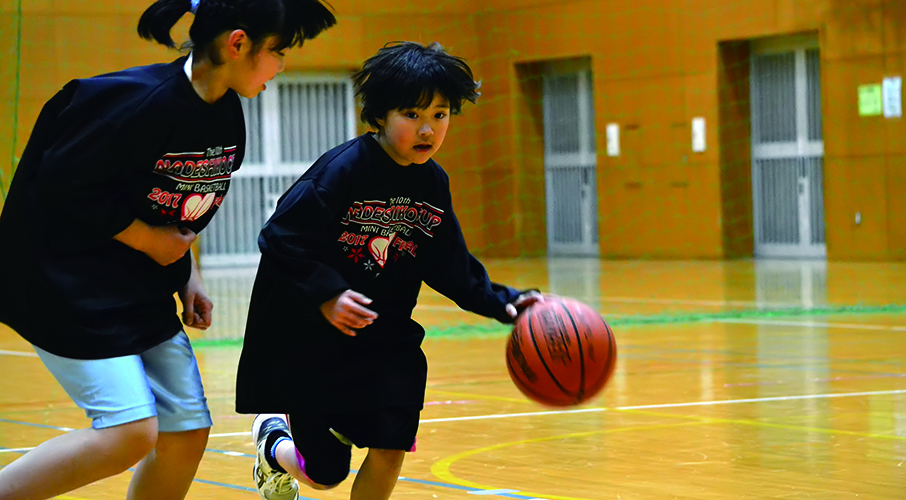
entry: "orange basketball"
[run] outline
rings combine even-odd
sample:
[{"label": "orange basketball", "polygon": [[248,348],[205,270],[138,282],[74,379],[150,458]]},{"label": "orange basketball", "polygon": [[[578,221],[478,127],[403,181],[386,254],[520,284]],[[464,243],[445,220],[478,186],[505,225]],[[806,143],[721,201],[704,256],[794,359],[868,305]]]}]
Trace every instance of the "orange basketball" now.
[{"label": "orange basketball", "polygon": [[529,398],[541,404],[552,406],[569,406],[579,404],[592,398],[601,391],[609,379],[615,367],[617,356],[616,342],[612,331],[600,314],[590,307],[572,299],[547,297],[544,302],[532,305],[519,316],[506,348],[506,358],[509,374],[518,389]]}]

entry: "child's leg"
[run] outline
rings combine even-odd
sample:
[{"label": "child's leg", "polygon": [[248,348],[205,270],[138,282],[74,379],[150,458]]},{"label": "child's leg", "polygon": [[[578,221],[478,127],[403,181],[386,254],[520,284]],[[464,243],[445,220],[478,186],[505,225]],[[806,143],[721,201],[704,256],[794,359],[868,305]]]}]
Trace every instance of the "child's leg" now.
[{"label": "child's leg", "polygon": [[303,484],[315,490],[327,490],[332,489],[339,485],[341,481],[333,484],[320,484],[316,482],[309,477],[305,467],[305,459],[297,449],[293,440],[289,439],[280,442],[276,448],[275,457],[280,465],[286,470],[288,474]]},{"label": "child's leg", "polygon": [[420,413],[419,409],[399,408],[385,408],[365,413],[339,416],[334,421],[337,431],[361,448],[368,448],[368,453],[355,479],[351,494],[351,500],[386,500],[390,498],[399,477],[406,452],[414,452]]},{"label": "child's leg", "polygon": [[331,431],[328,418],[319,416],[294,414],[287,420],[291,430],[292,439],[280,443],[277,447],[278,461],[289,473],[303,484],[317,490],[325,490],[334,488],[347,478],[350,470],[352,443],[342,441]]},{"label": "child's leg", "polygon": [[185,498],[196,472],[204,452],[210,428],[206,428],[178,433],[160,433],[155,447],[138,465],[129,486],[127,500],[161,499],[172,499],[179,500]]},{"label": "child's leg", "polygon": [[131,481],[127,498],[131,500],[180,500],[185,498],[204,453],[211,424],[210,413],[207,406],[197,362],[186,334],[181,333],[171,339],[141,354],[141,358],[152,391],[156,399],[159,431],[156,447],[139,464]]},{"label": "child's leg", "polygon": [[[326,426],[320,426],[309,418],[300,418],[295,421],[304,420],[306,425],[294,425],[300,442],[294,442],[285,414],[260,414],[255,418],[252,428],[252,435],[257,451],[256,461],[253,470],[253,475],[259,495],[263,500],[296,500],[298,496],[298,482],[319,490],[334,488],[348,475],[351,456],[350,446],[342,444],[333,437]],[[299,445],[310,461],[307,461],[295,447]],[[325,436],[334,442],[325,441]],[[341,448],[337,454],[337,446]]]},{"label": "child's leg", "polygon": [[92,419],[92,428],[71,432],[47,441],[0,471],[0,498],[47,498],[119,473],[134,465],[153,449],[157,440],[159,423],[152,393],[139,356],[132,356],[95,360],[79,360],[60,357],[35,347],[40,359],[77,405],[85,410],[88,417]]},{"label": "child's leg", "polygon": [[0,470],[0,499],[47,499],[114,475],[121,473],[133,465],[152,450],[157,436],[157,418],[146,418],[141,420],[101,429],[82,429],[65,434],[44,442],[11,464]]},{"label": "child's leg", "polygon": [[389,499],[399,477],[406,452],[401,450],[388,450],[371,448],[368,453],[354,481],[351,494],[351,500],[385,500]]},{"label": "child's leg", "polygon": [[[406,451],[414,451],[420,411],[409,409],[386,409],[367,413],[321,417],[308,415],[292,416],[289,420],[292,430],[284,423],[283,416],[273,415],[260,415],[252,429],[259,447],[259,461],[268,461],[275,472],[273,482],[278,483],[279,475],[290,476],[317,490],[331,489],[348,477],[352,442],[370,449],[353,485],[351,500],[388,500],[398,479]],[[279,496],[270,492],[274,489],[266,486],[271,480],[263,476],[259,480],[259,493],[267,500],[278,500]],[[255,430],[267,428],[269,436]],[[335,426],[336,432],[332,430],[331,425]]]}]

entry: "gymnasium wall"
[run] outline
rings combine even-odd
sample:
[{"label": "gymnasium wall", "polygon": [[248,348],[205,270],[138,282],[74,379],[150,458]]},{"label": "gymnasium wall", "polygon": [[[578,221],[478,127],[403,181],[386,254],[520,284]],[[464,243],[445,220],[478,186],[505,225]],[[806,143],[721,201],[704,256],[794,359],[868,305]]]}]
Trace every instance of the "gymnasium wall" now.
[{"label": "gymnasium wall", "polygon": [[[828,259],[902,259],[906,251],[906,203],[902,194],[906,185],[902,120],[858,116],[857,85],[880,82],[884,76],[902,75],[906,61],[906,4],[897,1],[867,0],[625,0],[562,2],[496,0],[478,18],[484,74],[496,94],[492,106],[485,102],[481,112],[502,118],[486,128],[503,142],[484,150],[483,164],[493,163],[495,178],[506,179],[510,198],[525,177],[539,178],[542,165],[524,162],[541,131],[521,122],[537,119],[527,115],[512,66],[533,61],[591,55],[594,75],[598,163],[600,251],[603,256],[620,257],[714,258],[752,256],[750,170],[748,155],[748,52],[745,40],[798,33],[816,32],[821,50],[825,154],[825,200]],[[691,152],[691,118],[702,115],[707,123],[707,151],[699,154]],[[621,124],[621,156],[606,157],[603,130],[610,121]],[[544,245],[531,246],[513,232],[513,242],[502,255],[527,247],[539,252]],[[862,212],[862,224],[855,225],[854,213]]]},{"label": "gymnasium wall", "polygon": [[[134,33],[138,19],[150,0],[27,0],[22,6],[21,80],[19,84],[17,154],[21,153],[43,104],[70,79],[89,76],[137,65],[170,61],[179,55],[154,43],[142,40]],[[434,9],[415,8],[412,1],[357,2],[352,0],[331,1],[341,21],[321,38],[307,42],[303,49],[289,51],[287,58],[287,71],[351,72],[385,43],[393,40],[440,41],[452,52],[472,60],[477,58],[478,39],[472,29],[473,19],[466,15],[449,14],[457,4],[445,3]],[[478,117],[475,110],[467,107],[462,117],[458,117],[439,159],[453,176],[456,186],[470,186],[457,192],[456,197],[467,238],[477,248],[484,246],[478,155]],[[0,121],[0,171],[4,182],[10,180],[14,125],[11,118],[15,107],[12,57],[4,57],[0,65],[0,113],[9,119]],[[0,5],[0,54],[15,53],[15,28],[17,0],[1,0]],[[174,31],[174,40],[185,39],[192,15],[186,15]]]},{"label": "gymnasium wall", "polygon": [[16,93],[17,88],[16,79],[18,56],[18,22],[19,18],[16,1],[4,0],[0,4],[0,116],[5,117],[0,122],[0,209],[2,209],[4,194],[8,188],[11,177],[12,164],[14,163],[14,129],[13,124],[17,106]]},{"label": "gymnasium wall", "polygon": [[[546,245],[539,62],[589,57],[593,70],[597,132],[600,251],[602,256],[624,258],[722,258],[752,255],[750,172],[748,149],[747,39],[815,32],[821,49],[825,153],[825,193],[828,255],[830,259],[902,260],[906,252],[906,148],[902,120],[857,116],[857,86],[904,72],[906,37],[906,5],[894,0],[486,0],[476,11],[474,1],[443,0],[427,6],[410,0],[371,2],[333,0],[341,23],[287,58],[288,70],[350,71],[389,40],[441,41],[450,51],[469,60],[483,84],[479,106],[466,106],[463,116],[457,117],[438,159],[451,174],[457,211],[471,247],[479,254],[496,257],[542,254]],[[147,0],[30,0],[23,2],[22,37],[16,154],[20,153],[42,104],[69,79],[173,58],[177,55],[135,36],[135,24]],[[1,0],[0,9],[0,55],[13,51],[16,0]],[[0,63],[0,114],[13,116],[10,57]],[[0,122],[0,166],[5,181],[9,178],[13,126],[10,119]],[[707,121],[707,151],[692,154],[690,121],[700,115]],[[621,125],[621,156],[605,156],[604,126],[613,121]],[[854,224],[854,212],[862,213],[862,224]]]}]

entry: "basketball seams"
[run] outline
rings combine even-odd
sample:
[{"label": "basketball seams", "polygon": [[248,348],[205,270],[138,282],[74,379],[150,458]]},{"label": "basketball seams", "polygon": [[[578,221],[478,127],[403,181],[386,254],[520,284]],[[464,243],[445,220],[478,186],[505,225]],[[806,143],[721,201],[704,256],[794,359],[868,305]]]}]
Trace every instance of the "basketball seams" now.
[{"label": "basketball seams", "polygon": [[566,313],[572,325],[575,335],[579,352],[578,358],[580,363],[580,376],[578,393],[575,395],[578,402],[582,402],[585,392],[585,360],[581,337],[578,327],[570,309],[567,307],[565,302],[557,302]]},{"label": "basketball seams", "polygon": [[547,363],[543,355],[536,339],[533,324],[534,314],[528,317],[528,324],[530,337],[535,348],[536,354],[537,354],[542,365],[554,383],[566,397],[573,397],[572,394],[563,387],[554,375]]},{"label": "basketball seams", "polygon": [[[514,381],[519,389],[524,392],[533,392],[528,389],[532,386],[528,380],[523,381],[517,370],[513,365],[512,356],[512,345],[513,339],[511,338],[507,345],[507,350],[508,352],[506,358],[507,367]],[[521,334],[517,335],[521,338]]]},{"label": "basketball seams", "polygon": [[506,358],[507,367],[513,380],[517,387],[522,391],[532,392],[528,390],[529,385],[523,381],[516,370],[512,365],[511,356],[508,355]]},{"label": "basketball seams", "polygon": [[[531,306],[518,318],[507,347],[507,367],[513,382],[522,393],[538,403],[549,406],[574,406],[591,399],[601,392],[615,369],[617,352],[616,340],[612,330],[599,312],[582,303],[572,299],[560,299]],[[574,338],[578,345],[574,349],[569,342]],[[578,382],[579,386],[576,391],[568,389]],[[594,353],[594,358],[584,359]],[[544,379],[544,372],[550,378]],[[572,335],[567,329],[573,328]]]},{"label": "basketball seams", "polygon": [[601,320],[605,327],[608,333],[609,347],[609,364],[608,368],[606,372],[606,377],[609,378],[615,368],[616,363],[618,358],[616,341],[615,336],[612,330],[608,324],[601,317]]},{"label": "basketball seams", "polygon": [[597,315],[598,320],[602,323],[608,335],[608,351],[607,362],[601,374],[597,380],[595,380],[594,388],[600,390],[609,378],[614,370],[616,361],[617,354],[614,334],[609,326],[603,318]]}]

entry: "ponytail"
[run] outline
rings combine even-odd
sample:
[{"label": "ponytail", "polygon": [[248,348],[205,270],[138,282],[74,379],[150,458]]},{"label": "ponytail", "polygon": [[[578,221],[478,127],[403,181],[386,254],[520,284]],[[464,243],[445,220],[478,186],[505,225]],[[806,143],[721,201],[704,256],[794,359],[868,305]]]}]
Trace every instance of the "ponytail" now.
[{"label": "ponytail", "polygon": [[158,0],[142,14],[138,24],[138,33],[141,38],[148,40],[153,40],[167,47],[174,48],[175,44],[170,34],[173,27],[186,13],[192,10],[192,0]]},{"label": "ponytail", "polygon": [[281,37],[283,48],[301,46],[306,39],[313,39],[323,31],[335,25],[336,18],[326,5],[318,0],[284,0],[286,11],[286,21],[282,30]]},{"label": "ponytail", "polygon": [[142,14],[138,24],[138,34],[142,39],[152,40],[171,48],[176,47],[169,32],[186,12],[194,12],[195,18],[189,31],[192,49],[206,53],[216,63],[215,51],[209,49],[212,42],[224,32],[240,29],[257,45],[270,36],[278,37],[274,49],[279,50],[302,45],[305,40],[314,38],[322,32],[336,23],[336,18],[329,8],[320,0],[158,0]]}]

